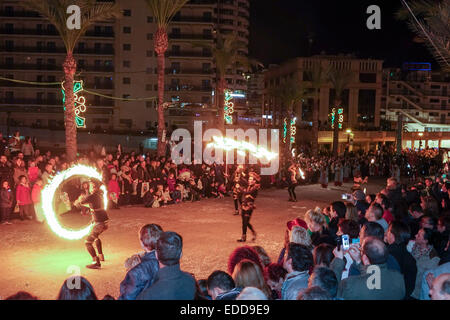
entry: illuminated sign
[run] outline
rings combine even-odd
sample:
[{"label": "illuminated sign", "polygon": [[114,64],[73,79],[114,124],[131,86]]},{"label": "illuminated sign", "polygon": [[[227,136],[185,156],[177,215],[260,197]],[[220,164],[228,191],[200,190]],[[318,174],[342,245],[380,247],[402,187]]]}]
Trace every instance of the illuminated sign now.
[{"label": "illuminated sign", "polygon": [[334,125],[337,117],[337,120],[339,129],[342,129],[342,127],[344,119],[343,108],[338,108],[337,111],[337,116],[336,114],[336,108],[333,108],[332,110],[331,117],[331,121],[332,127],[334,130]]},{"label": "illuminated sign", "polygon": [[[83,81],[81,80],[79,81],[74,81],[73,92],[74,96],[75,112],[75,119],[77,128],[86,128],[86,120],[84,117],[80,116],[80,114],[86,112],[86,104],[85,106],[86,101],[85,97],[79,94],[84,90],[83,87]],[[64,109],[65,111],[65,95],[64,82],[62,82],[62,89]]]},{"label": "illuminated sign", "polygon": [[233,92],[229,90],[225,90],[225,94],[224,111],[224,118],[227,124],[232,124],[233,122],[232,115],[234,112],[234,104],[231,100],[233,99],[232,93]]}]

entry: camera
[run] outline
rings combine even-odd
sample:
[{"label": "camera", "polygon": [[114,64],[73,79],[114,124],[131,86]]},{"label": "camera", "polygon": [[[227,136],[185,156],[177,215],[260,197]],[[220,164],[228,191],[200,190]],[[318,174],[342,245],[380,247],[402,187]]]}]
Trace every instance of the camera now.
[{"label": "camera", "polygon": [[351,201],[353,198],[352,194],[342,194],[342,200],[346,200]]}]

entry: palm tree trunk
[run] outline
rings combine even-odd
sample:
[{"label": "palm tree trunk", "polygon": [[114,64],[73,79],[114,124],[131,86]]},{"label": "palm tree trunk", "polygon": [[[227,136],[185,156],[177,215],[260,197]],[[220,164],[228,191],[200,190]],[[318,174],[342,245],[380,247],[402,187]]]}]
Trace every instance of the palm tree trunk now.
[{"label": "palm tree trunk", "polygon": [[221,74],[219,77],[217,94],[219,115],[218,120],[218,129],[224,134],[225,134],[225,130],[224,121],[225,123],[224,113],[225,93],[224,95],[225,87],[225,79]]},{"label": "palm tree trunk", "polygon": [[74,83],[74,75],[76,71],[77,64],[71,52],[68,52],[65,60],[63,64],[64,76],[65,104],[65,124],[66,146],[66,157],[69,162],[76,160],[77,152],[77,130],[75,118],[75,105],[73,89]]},{"label": "palm tree trunk", "polygon": [[155,35],[155,51],[157,54],[158,85],[158,106],[157,110],[158,114],[158,123],[157,136],[158,140],[157,153],[159,157],[164,156],[166,149],[166,140],[165,133],[166,129],[165,124],[164,109],[163,104],[164,104],[165,64],[165,53],[168,48],[168,38],[166,30],[163,28],[158,28],[158,29]]},{"label": "palm tree trunk", "polygon": [[312,116],[313,120],[313,125],[312,129],[313,135],[311,144],[312,148],[312,155],[317,157],[318,153],[318,146],[319,126],[319,103],[318,94],[316,93],[314,100],[313,112]]},{"label": "palm tree trunk", "polygon": [[341,100],[336,100],[335,105],[335,118],[334,122],[333,139],[333,156],[336,157],[338,156],[338,152],[339,136],[339,124],[337,112],[338,108],[341,104]]}]

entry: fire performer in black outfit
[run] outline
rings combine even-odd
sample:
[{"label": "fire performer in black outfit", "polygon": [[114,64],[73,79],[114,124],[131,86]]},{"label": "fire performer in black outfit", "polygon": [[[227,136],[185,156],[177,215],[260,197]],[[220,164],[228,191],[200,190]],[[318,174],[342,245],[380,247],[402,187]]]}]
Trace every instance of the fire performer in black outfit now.
[{"label": "fire performer in black outfit", "polygon": [[246,236],[247,228],[249,228],[253,235],[252,241],[256,241],[256,232],[253,227],[250,223],[251,216],[255,207],[254,203],[257,196],[258,191],[260,187],[260,178],[258,174],[254,172],[250,172],[249,175],[247,188],[244,190],[243,195],[242,205],[241,206],[242,210],[241,214],[242,218],[242,238],[236,241],[241,242],[246,242]]},{"label": "fire performer in black outfit", "polygon": [[[88,252],[92,256],[93,260],[92,264],[87,265],[86,267],[92,269],[99,269],[101,265],[100,261],[104,261],[104,257],[102,249],[102,243],[99,237],[101,233],[108,229],[108,216],[104,208],[104,197],[103,192],[100,188],[100,183],[94,181],[90,181],[91,185],[93,188],[93,193],[87,197],[82,201],[82,204],[89,204],[91,211],[93,227],[90,233],[86,239],[85,244]],[[94,249],[93,243],[98,251]]]},{"label": "fire performer in black outfit", "polygon": [[239,205],[242,205],[242,202],[243,190],[245,190],[247,186],[246,175],[244,169],[242,165],[239,165],[233,175],[233,188],[232,186],[234,204],[235,208],[235,214],[233,215],[239,215]]}]

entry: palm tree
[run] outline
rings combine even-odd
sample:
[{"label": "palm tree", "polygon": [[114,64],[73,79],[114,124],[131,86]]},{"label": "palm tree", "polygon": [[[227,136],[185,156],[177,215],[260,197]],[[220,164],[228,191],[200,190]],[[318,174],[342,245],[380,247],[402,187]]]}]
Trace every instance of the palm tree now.
[{"label": "palm tree", "polygon": [[158,114],[158,130],[157,128],[158,143],[157,150],[158,156],[162,156],[165,154],[166,140],[163,136],[165,131],[164,102],[165,54],[168,48],[168,39],[167,28],[172,19],[177,13],[189,0],[145,0],[155,18],[157,25],[157,29],[154,42],[154,49],[157,55],[158,85],[158,106],[157,110]]},{"label": "palm tree", "polygon": [[312,94],[314,102],[313,105],[313,111],[312,115],[313,121],[312,132],[313,130],[313,136],[311,144],[312,150],[312,155],[317,157],[318,151],[318,146],[319,124],[319,101],[320,89],[323,85],[327,83],[329,75],[330,68],[324,68],[319,61],[319,62],[314,63],[312,69],[307,72],[309,80],[311,81]]},{"label": "palm tree", "polygon": [[211,52],[216,66],[216,75],[217,79],[216,86],[216,90],[217,104],[219,113],[218,122],[218,129],[224,132],[224,98],[226,86],[226,82],[225,78],[228,68],[235,66],[241,66],[249,68],[253,64],[261,64],[251,59],[240,53],[241,49],[243,51],[246,47],[245,43],[238,40],[236,35],[224,35],[217,33],[216,43],[209,43],[197,42],[195,41],[191,43],[193,47],[199,47],[204,48]]},{"label": "palm tree", "polygon": [[405,6],[396,13],[397,18],[401,20],[407,20],[409,28],[418,36],[420,41],[426,43],[432,53],[445,71],[450,71],[450,0],[431,1],[421,0],[416,0],[408,5],[405,1],[402,1]]},{"label": "palm tree", "polygon": [[[38,12],[47,19],[54,25],[64,43],[67,52],[65,60],[63,64],[64,76],[65,102],[65,124],[66,146],[66,154],[68,161],[75,161],[77,154],[77,129],[75,119],[75,105],[73,92],[74,80],[77,64],[73,54],[74,49],[78,41],[94,23],[116,17],[119,17],[119,8],[117,4],[111,3],[100,3],[90,0],[80,0],[76,1],[70,0],[23,0],[22,5],[31,10]],[[68,7],[74,4],[79,5],[81,12],[81,22],[80,29],[68,29],[67,24],[68,15],[66,12]]]},{"label": "palm tree", "polygon": [[[277,99],[284,107],[286,112],[285,114],[289,115],[289,121],[295,117],[299,116],[299,110],[301,110],[302,103],[304,99],[308,97],[307,91],[302,82],[295,78],[289,78],[283,83],[278,87],[272,88],[269,91],[269,95]],[[297,111],[295,107],[296,103],[298,107]],[[285,147],[287,147],[291,144],[287,143]],[[291,137],[289,132],[289,142]]]},{"label": "palm tree", "polygon": [[[329,80],[335,90],[334,106],[337,112],[338,107],[340,107],[342,103],[343,95],[344,91],[348,86],[352,78],[352,74],[350,70],[344,70],[335,68],[331,68],[329,74]],[[338,156],[339,131],[339,126],[337,122],[336,115],[335,113],[335,119],[333,137],[333,156]]]}]

